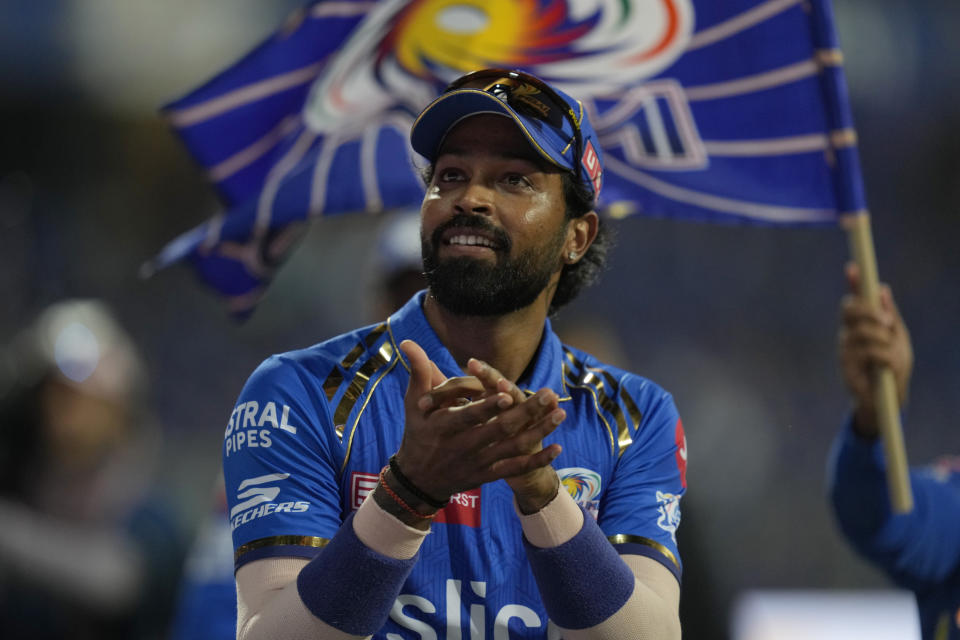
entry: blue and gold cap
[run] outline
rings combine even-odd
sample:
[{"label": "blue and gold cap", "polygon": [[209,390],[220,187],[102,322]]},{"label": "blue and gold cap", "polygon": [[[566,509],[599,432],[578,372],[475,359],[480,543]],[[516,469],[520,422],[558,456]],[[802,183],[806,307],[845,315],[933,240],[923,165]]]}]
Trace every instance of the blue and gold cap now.
[{"label": "blue and gold cap", "polygon": [[602,157],[596,134],[580,101],[549,85],[536,77],[521,71],[501,69],[485,69],[468,74],[451,83],[444,92],[420,113],[411,130],[411,145],[416,152],[433,162],[445,137],[450,129],[466,117],[483,113],[497,113],[511,118],[524,134],[533,148],[552,164],[575,173],[592,192],[595,201],[602,186],[603,168]]}]

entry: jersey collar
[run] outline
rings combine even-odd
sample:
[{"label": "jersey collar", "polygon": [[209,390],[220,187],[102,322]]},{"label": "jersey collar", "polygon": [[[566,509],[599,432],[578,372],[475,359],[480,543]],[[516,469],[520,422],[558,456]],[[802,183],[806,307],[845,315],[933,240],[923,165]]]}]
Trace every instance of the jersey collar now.
[{"label": "jersey collar", "polygon": [[[392,338],[397,346],[404,340],[409,339],[419,344],[444,375],[451,377],[465,375],[429,324],[423,311],[423,304],[426,294],[425,290],[417,293],[399,310],[390,317],[388,321]],[[525,376],[518,382],[518,386],[527,393],[531,394],[544,387],[550,388],[562,398],[566,395],[562,375],[563,348],[558,337],[553,331],[548,318],[545,322],[542,340],[534,357],[534,363]],[[404,355],[397,350],[405,367],[409,370],[409,363]]]}]

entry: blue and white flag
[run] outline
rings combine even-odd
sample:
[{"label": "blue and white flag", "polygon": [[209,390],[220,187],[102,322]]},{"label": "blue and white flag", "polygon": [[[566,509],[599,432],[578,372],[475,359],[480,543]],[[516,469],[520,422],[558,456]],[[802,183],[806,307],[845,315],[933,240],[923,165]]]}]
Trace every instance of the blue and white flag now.
[{"label": "blue and white flag", "polygon": [[480,67],[524,68],[584,102],[604,150],[605,170],[601,209],[615,216],[641,214],[720,222],[787,225],[829,225],[865,209],[856,143],[829,0],[355,0],[316,2],[300,11],[276,34],[206,84],[164,108],[164,113],[223,198],[225,212],[171,242],[151,264],[158,269],[188,257],[203,279],[229,298],[232,311],[241,314],[252,309],[307,221],[316,216],[411,207],[419,203],[424,191],[407,135],[414,116],[454,78]]}]

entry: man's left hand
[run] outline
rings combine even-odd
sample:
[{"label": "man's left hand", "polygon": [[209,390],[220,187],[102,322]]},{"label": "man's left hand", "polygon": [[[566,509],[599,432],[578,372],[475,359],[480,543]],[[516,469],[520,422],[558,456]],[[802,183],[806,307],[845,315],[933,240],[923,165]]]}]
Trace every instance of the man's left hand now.
[{"label": "man's left hand", "polygon": [[[559,479],[551,464],[517,476],[504,479],[513,490],[521,512],[526,514],[535,513],[552,500],[556,494],[559,486]],[[542,389],[535,395],[528,397],[514,384],[493,367],[482,361],[474,358],[468,362],[467,371],[479,380],[488,393],[506,393],[512,398],[517,407],[521,407],[524,403],[539,402],[543,403],[555,401],[555,394],[547,389]],[[528,453],[534,453],[543,449],[543,440],[537,440],[530,443]],[[547,449],[554,459],[561,453],[560,444],[551,444]]]}]

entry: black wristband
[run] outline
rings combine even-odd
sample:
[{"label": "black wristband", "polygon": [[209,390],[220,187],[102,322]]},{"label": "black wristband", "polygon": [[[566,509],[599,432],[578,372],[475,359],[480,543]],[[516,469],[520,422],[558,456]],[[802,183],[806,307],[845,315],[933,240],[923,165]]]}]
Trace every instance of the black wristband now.
[{"label": "black wristband", "polygon": [[415,485],[402,473],[396,460],[396,453],[389,460],[389,466],[393,475],[404,488],[410,493],[432,507],[437,509],[441,509],[447,504],[448,500],[440,501],[429,496]]}]

